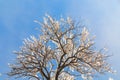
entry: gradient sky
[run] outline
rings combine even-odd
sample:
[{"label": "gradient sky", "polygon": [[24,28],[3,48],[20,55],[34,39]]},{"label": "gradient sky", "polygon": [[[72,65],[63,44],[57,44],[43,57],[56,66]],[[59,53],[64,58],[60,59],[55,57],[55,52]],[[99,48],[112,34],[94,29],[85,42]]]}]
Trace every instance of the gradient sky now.
[{"label": "gradient sky", "polygon": [[[96,44],[96,48],[99,49],[104,48],[102,47],[107,47],[109,51],[108,52],[107,54],[111,54],[114,55],[110,58],[109,59],[110,64],[112,65],[113,69],[117,70],[117,74],[113,75],[110,74],[106,75],[101,75],[97,78],[94,80],[108,80],[108,77],[113,77],[114,79],[115,80],[120,80],[120,32],[120,0],[0,0],[0,73],[2,73],[2,75],[0,75],[0,80],[3,80],[7,78],[8,77],[4,74],[9,71],[8,63],[10,63],[14,61],[15,56],[13,53],[14,50],[19,50],[19,47],[22,46],[22,42],[23,40],[31,35],[38,35],[39,33],[40,32],[35,29],[40,27],[36,22],[35,24],[34,20],[38,20],[42,21],[43,16],[44,18],[45,13],[47,13],[51,15],[56,18],[58,18],[62,15],[64,17],[70,16],[75,19],[80,17],[87,26],[92,35],[96,35],[96,39],[95,40]],[[14,79],[9,79],[12,80]]]}]

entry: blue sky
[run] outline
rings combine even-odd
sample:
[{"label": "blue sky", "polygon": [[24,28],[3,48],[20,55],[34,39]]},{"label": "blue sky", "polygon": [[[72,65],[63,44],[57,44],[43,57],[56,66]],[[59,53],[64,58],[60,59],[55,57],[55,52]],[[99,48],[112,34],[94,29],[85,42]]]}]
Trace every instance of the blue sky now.
[{"label": "blue sky", "polygon": [[104,48],[102,47],[107,47],[109,50],[107,54],[113,54],[113,55],[110,59],[109,57],[109,61],[113,67],[113,69],[117,70],[117,74],[115,75],[105,75],[99,76],[99,78],[94,79],[97,80],[108,80],[108,77],[111,76],[115,79],[113,80],[119,80],[120,72],[119,73],[120,67],[120,63],[119,65],[120,57],[120,41],[120,0],[50,0],[52,1],[48,0],[0,0],[0,66],[0,73],[2,73],[1,77],[0,75],[0,80],[3,80],[7,77],[3,74],[9,71],[8,65],[6,64],[13,62],[15,57],[15,55],[13,53],[14,50],[19,50],[19,47],[23,45],[22,44],[23,39],[28,37],[31,35],[38,35],[39,33],[40,32],[34,29],[40,27],[38,24],[34,23],[34,20],[42,20],[42,19],[46,12],[56,18],[60,17],[62,15],[63,17],[70,16],[73,18],[82,18],[84,23],[88,26],[89,30],[90,31],[92,35],[96,35],[96,39],[95,40],[96,44],[96,48],[99,49]]}]

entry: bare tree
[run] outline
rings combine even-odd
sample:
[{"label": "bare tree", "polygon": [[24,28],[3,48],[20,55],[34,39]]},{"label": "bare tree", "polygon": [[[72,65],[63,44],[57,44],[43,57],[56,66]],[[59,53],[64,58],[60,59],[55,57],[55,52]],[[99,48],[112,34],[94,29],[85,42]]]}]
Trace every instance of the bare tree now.
[{"label": "bare tree", "polygon": [[100,51],[95,50],[94,45],[94,38],[90,36],[88,31],[80,22],[76,22],[74,21],[70,18],[64,19],[62,18],[58,21],[54,19],[48,15],[44,18],[44,22],[42,23],[38,21],[35,21],[41,25],[40,32],[41,32],[38,38],[36,38],[33,36],[30,37],[32,38],[26,39],[24,41],[24,45],[22,46],[20,51],[14,52],[17,54],[16,63],[14,64],[10,64],[11,70],[8,74],[10,76],[16,76],[17,78],[22,77],[26,77],[31,80],[76,80],[78,77],[80,80],[80,77],[85,79],[90,78],[87,80],[91,80],[93,75],[94,76],[96,73],[100,73],[102,74],[106,72],[111,72],[111,69],[109,65],[106,60],[108,56],[104,54],[104,51],[98,50]]}]

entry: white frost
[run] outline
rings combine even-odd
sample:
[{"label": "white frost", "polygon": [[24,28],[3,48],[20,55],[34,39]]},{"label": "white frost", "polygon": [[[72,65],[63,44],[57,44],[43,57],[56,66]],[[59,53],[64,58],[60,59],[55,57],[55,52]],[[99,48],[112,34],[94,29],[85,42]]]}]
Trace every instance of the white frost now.
[{"label": "white frost", "polygon": [[109,80],[114,80],[114,79],[110,77]]}]

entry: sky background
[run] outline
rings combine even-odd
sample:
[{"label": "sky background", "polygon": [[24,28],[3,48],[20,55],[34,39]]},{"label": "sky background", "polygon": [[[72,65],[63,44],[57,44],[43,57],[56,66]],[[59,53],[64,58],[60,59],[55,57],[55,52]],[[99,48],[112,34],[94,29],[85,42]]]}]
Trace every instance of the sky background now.
[{"label": "sky background", "polygon": [[[97,49],[100,49],[104,47],[107,47],[109,51],[105,54],[112,55],[110,54],[114,55],[108,59],[108,60],[115,71],[116,70],[117,70],[117,74],[113,75],[109,74],[101,75],[97,78],[94,80],[108,80],[108,77],[113,77],[114,79],[115,80],[119,80],[120,78],[120,0],[0,0],[0,73],[2,73],[2,75],[0,75],[0,80],[3,80],[7,78],[8,77],[4,74],[10,70],[8,66],[8,63],[10,63],[14,61],[15,56],[13,53],[14,50],[19,50],[19,47],[22,46],[23,39],[27,38],[31,35],[33,35],[37,36],[39,33],[40,32],[35,29],[41,27],[36,23],[33,21],[36,20],[42,21],[42,20],[45,15],[45,13],[47,13],[56,18],[58,18],[61,16],[65,17],[70,16],[74,19],[78,18],[82,19],[84,23],[85,23],[89,30],[92,35],[96,35],[96,37],[95,41],[96,45],[95,45]],[[11,79],[9,80],[13,80],[15,79]]]}]

